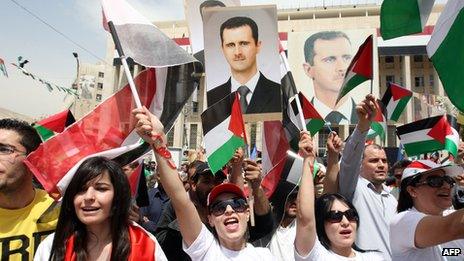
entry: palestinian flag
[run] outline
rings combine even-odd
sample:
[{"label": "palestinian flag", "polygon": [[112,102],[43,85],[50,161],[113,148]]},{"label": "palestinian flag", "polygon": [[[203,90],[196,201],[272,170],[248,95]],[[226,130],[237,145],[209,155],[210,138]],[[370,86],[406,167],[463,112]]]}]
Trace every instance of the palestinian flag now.
[{"label": "palestinian flag", "polygon": [[461,47],[464,46],[464,36],[463,32],[464,24],[464,1],[460,0],[448,0],[448,1],[437,22],[430,40],[427,46],[427,52],[437,72],[445,90],[450,100],[460,111],[464,111],[464,97],[463,93],[464,87],[464,49]]},{"label": "palestinian flag", "polygon": [[437,116],[421,120],[398,127],[397,128],[397,134],[408,156],[413,156],[427,153],[439,150],[446,150],[454,156],[457,155],[459,141],[458,126],[455,118],[449,115],[444,115],[442,116]]},{"label": "palestinian flag", "polygon": [[36,122],[33,126],[37,131],[41,137],[44,142],[55,135],[55,133],[60,133],[67,127],[74,123],[75,119],[70,110],[65,110],[65,111],[55,114],[45,119]]},{"label": "palestinian flag", "polygon": [[146,167],[144,163],[143,164],[143,159],[139,159],[139,164],[136,169],[134,169],[132,173],[128,176],[131,192],[132,197],[136,199],[137,206],[142,207],[148,206],[149,204],[149,200],[148,191],[146,183],[146,179],[144,173],[145,167]]},{"label": "palestinian flag", "polygon": [[351,62],[345,74],[344,82],[340,90],[339,94],[337,98],[337,103],[344,96],[356,87],[365,81],[372,80],[373,76],[373,37],[371,34],[359,48],[355,56]]},{"label": "palestinian flag", "polygon": [[299,112],[296,99],[299,99],[303,115],[305,122],[306,128],[310,133],[313,137],[319,130],[323,128],[325,122],[317,111],[300,91],[297,96],[290,103],[288,110],[288,114],[292,122],[297,126],[300,131],[304,129],[301,123],[300,116],[300,112]]},{"label": "palestinian flag", "polygon": [[383,40],[386,40],[398,37],[422,32],[425,26],[430,14],[435,1],[436,0],[384,0],[381,6],[380,19],[380,29]]},{"label": "palestinian flag", "polygon": [[6,78],[7,76],[8,78],[8,75],[6,67],[3,59],[0,58],[0,70]]},{"label": "palestinian flag", "polygon": [[386,107],[387,116],[387,120],[397,121],[406,107],[407,104],[411,98],[413,94],[411,91],[406,89],[395,83],[387,82],[387,88],[385,93],[381,101]]},{"label": "palestinian flag", "polygon": [[289,99],[297,94],[297,89],[290,69],[285,51],[281,43],[279,46],[281,78],[282,100],[282,121],[263,121],[262,142],[262,163],[263,173],[266,175],[272,168],[278,164],[283,157],[286,157],[286,152],[289,148],[290,141],[296,137],[299,138],[299,130],[291,121],[287,113],[287,108],[289,104]]},{"label": "palestinian flag", "polygon": [[376,136],[379,136],[383,143],[385,141],[387,130],[387,121],[385,116],[386,112],[384,106],[380,100],[377,100],[375,104],[377,110],[376,114],[372,120],[370,128],[367,135],[367,139],[373,140]]},{"label": "palestinian flag", "polygon": [[201,115],[204,136],[204,140],[208,163],[212,172],[215,173],[223,167],[232,157],[236,149],[245,145],[246,145],[246,137],[244,124],[237,91],[233,92],[204,111]]},{"label": "palestinian flag", "polygon": [[185,51],[163,33],[159,29],[124,0],[101,0],[103,12],[103,27],[110,33],[110,28],[108,23],[112,23],[121,45],[122,49],[127,57],[131,57],[135,62],[146,67],[163,67],[184,64],[196,61],[193,56],[185,55]]}]

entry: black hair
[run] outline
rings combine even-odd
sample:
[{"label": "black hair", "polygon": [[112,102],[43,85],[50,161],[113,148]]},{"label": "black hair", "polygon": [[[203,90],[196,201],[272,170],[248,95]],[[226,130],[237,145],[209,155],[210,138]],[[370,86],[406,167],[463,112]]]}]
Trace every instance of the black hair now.
[{"label": "black hair", "polygon": [[389,171],[392,176],[394,175],[394,171],[397,169],[402,168],[406,168],[411,162],[411,161],[407,159],[402,159],[404,160],[400,160],[396,162],[391,166],[390,171]]},{"label": "black hair", "polygon": [[413,200],[407,189],[408,186],[415,186],[418,182],[420,178],[421,175],[415,175],[417,176],[413,176],[402,179],[400,187],[400,191],[398,199],[397,212],[399,213],[403,211],[405,211],[413,207]]},{"label": "black hair", "polygon": [[207,0],[200,4],[199,9],[200,14],[203,20],[203,14],[202,12],[203,8],[218,7],[226,7],[226,6],[223,2],[215,0]]},{"label": "black hair", "polygon": [[[329,212],[330,212],[334,201],[338,200],[347,205],[349,209],[353,209],[358,217],[359,217],[358,213],[356,209],[353,204],[340,194],[334,193],[328,193],[330,194],[325,194],[320,197],[316,199],[315,204],[316,213],[315,219],[316,217],[316,229],[318,238],[321,244],[329,251],[331,243],[326,233],[325,228],[325,221]],[[357,251],[362,252],[366,252],[366,250],[361,249],[353,242],[352,248]],[[359,218],[356,220],[357,228],[359,228],[360,221]]]},{"label": "black hair", "polygon": [[28,123],[24,121],[16,119],[10,118],[0,119],[0,129],[15,131],[20,137],[19,143],[26,148],[26,154],[30,153],[37,149],[42,142],[41,138],[35,129]]},{"label": "black hair", "polygon": [[304,53],[305,61],[311,65],[314,65],[314,55],[315,57],[314,46],[315,42],[319,39],[324,40],[332,40],[338,38],[346,38],[350,44],[351,44],[350,40],[347,35],[343,32],[339,31],[323,31],[314,34],[309,37],[305,42],[304,47]]},{"label": "black hair", "polygon": [[223,38],[223,31],[226,29],[232,29],[241,27],[246,25],[250,27],[252,32],[252,36],[255,42],[255,46],[258,42],[258,27],[255,21],[252,19],[248,17],[244,17],[240,16],[241,17],[233,17],[227,20],[221,25],[220,30],[221,43],[223,43],[224,39]]},{"label": "black hair", "polygon": [[127,260],[131,250],[129,234],[129,211],[131,198],[129,181],[118,163],[103,157],[93,157],[84,161],[77,170],[70,182],[64,194],[58,222],[50,256],[50,260],[64,260],[66,249],[66,241],[71,236],[75,235],[74,250],[78,260],[86,260],[87,256],[86,247],[88,235],[87,234],[86,225],[81,222],[77,216],[73,201],[75,196],[86,187],[89,181],[100,176],[104,173],[108,173],[114,189],[114,194],[111,208],[110,225],[109,223],[112,240],[111,260]]}]

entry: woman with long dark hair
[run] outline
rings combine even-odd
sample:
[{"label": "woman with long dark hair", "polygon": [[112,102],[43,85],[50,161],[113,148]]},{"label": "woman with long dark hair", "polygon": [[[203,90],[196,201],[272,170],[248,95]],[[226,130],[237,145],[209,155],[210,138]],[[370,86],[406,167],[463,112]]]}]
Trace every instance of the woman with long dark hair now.
[{"label": "woman with long dark hair", "polygon": [[376,251],[364,251],[360,249],[355,245],[356,233],[360,221],[356,210],[353,205],[342,196],[338,194],[325,194],[318,198],[315,203],[311,166],[314,162],[314,154],[312,140],[310,136],[307,132],[302,132],[299,144],[300,154],[304,159],[303,166],[303,171],[300,183],[300,187],[297,198],[297,229],[295,241],[295,260],[367,260],[372,261],[385,259]]},{"label": "woman with long dark hair", "polygon": [[70,182],[64,194],[58,223],[55,233],[48,237],[40,244],[34,260],[162,260],[166,260],[165,256],[156,239],[136,224],[129,221],[129,211],[131,203],[130,187],[127,177],[117,163],[103,157],[93,157],[84,161],[77,170]]}]

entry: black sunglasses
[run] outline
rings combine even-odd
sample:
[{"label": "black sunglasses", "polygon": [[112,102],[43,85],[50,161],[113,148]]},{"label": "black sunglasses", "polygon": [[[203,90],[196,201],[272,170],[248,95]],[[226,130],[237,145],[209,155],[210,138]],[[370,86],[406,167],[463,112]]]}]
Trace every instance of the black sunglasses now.
[{"label": "black sunglasses", "polygon": [[230,205],[234,211],[238,213],[242,213],[246,211],[248,207],[246,200],[242,198],[234,198],[226,200],[217,202],[210,206],[209,210],[211,214],[215,216],[219,216],[224,214],[226,210],[228,205]]},{"label": "black sunglasses", "polygon": [[427,185],[433,188],[439,188],[443,186],[445,182],[449,184],[452,188],[456,183],[454,179],[448,176],[429,176],[423,181],[416,183],[415,186],[426,185]]},{"label": "black sunglasses", "polygon": [[349,209],[343,212],[341,211],[329,211],[325,219],[327,221],[333,223],[338,223],[342,221],[344,215],[350,222],[357,222],[359,219],[357,212],[353,209]]}]

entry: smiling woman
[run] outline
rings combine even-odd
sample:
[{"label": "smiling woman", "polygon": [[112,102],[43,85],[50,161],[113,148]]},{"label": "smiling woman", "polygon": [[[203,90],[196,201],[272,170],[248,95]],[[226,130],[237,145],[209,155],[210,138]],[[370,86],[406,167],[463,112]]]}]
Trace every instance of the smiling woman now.
[{"label": "smiling woman", "polygon": [[55,234],[48,237],[40,244],[34,260],[151,260],[166,260],[165,256],[156,239],[136,224],[129,222],[129,211],[131,197],[129,183],[120,166],[115,162],[102,157],[96,157],[85,160],[75,173],[64,195],[59,219]]}]

